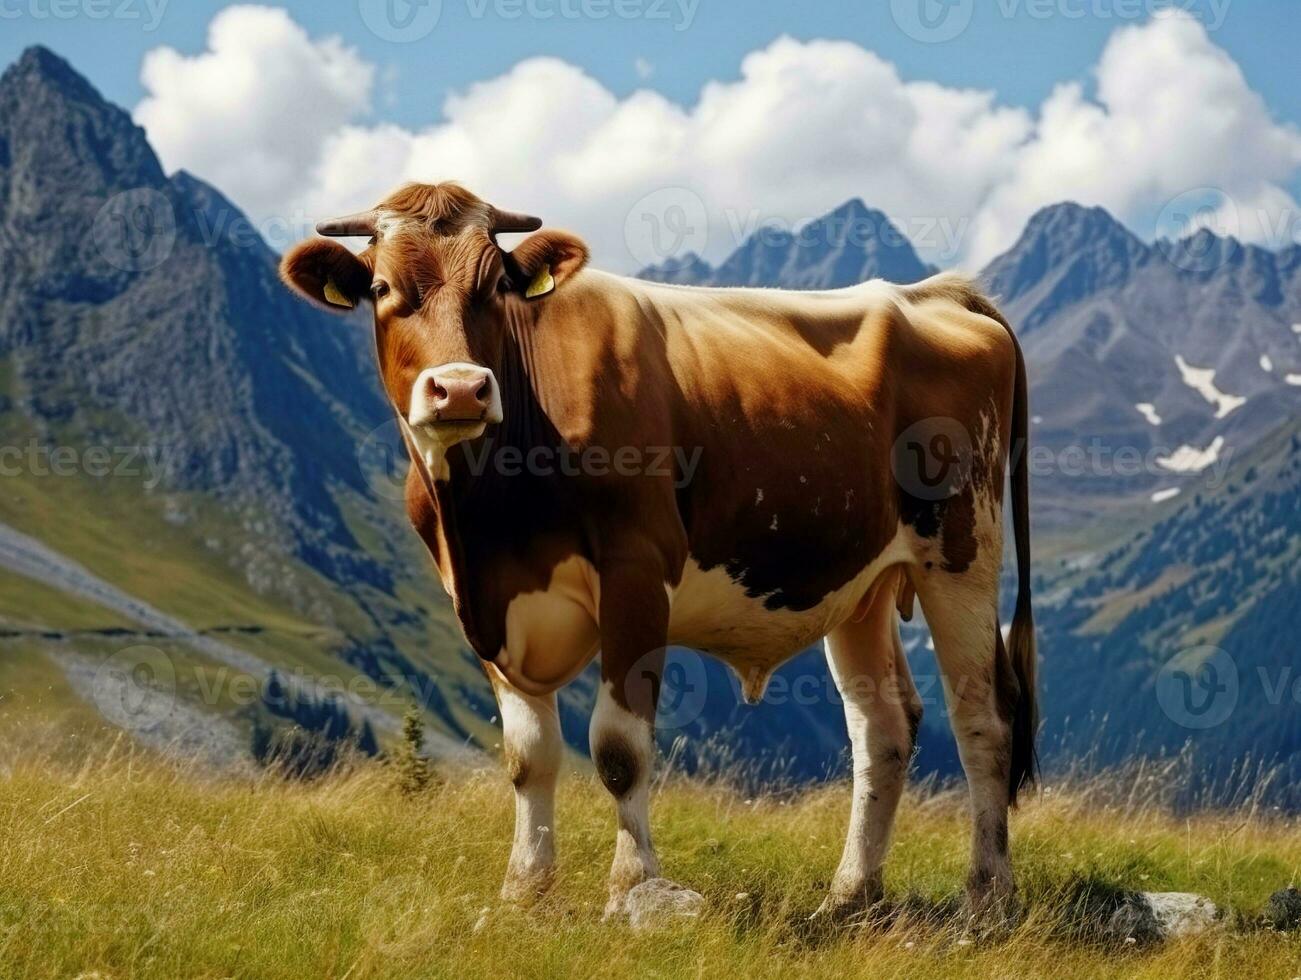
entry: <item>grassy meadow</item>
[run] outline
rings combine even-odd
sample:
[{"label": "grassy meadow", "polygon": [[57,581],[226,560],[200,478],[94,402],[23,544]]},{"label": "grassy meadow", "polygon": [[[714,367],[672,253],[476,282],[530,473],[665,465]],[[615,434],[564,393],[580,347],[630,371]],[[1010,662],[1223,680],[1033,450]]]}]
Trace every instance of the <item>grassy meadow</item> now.
[{"label": "grassy meadow", "polygon": [[[1026,907],[1025,919],[1008,937],[972,940],[954,912],[966,862],[966,820],[960,791],[917,787],[907,794],[886,879],[894,915],[873,926],[816,934],[804,927],[835,867],[847,818],[846,783],[795,795],[749,798],[724,785],[669,777],[654,794],[653,822],[666,874],[707,896],[703,918],[666,931],[634,933],[625,925],[599,922],[614,834],[609,798],[589,773],[574,770],[562,778],[557,825],[561,872],[553,894],[529,911],[497,905],[496,892],[506,863],[513,820],[512,790],[496,770],[446,772],[423,794],[403,795],[392,767],[372,762],[304,784],[271,777],[217,778],[128,749],[124,744],[80,763],[27,753],[0,768],[0,977],[369,977],[782,976],[1291,977],[1301,975],[1301,937],[1257,929],[1251,922],[1271,892],[1301,878],[1301,827],[1275,813],[1249,811],[1175,818],[1160,804],[1162,773],[1134,772],[1052,787],[1022,805],[1013,822],[1014,854]],[[1105,941],[1095,929],[1098,912],[1118,888],[1198,891],[1231,911],[1223,929],[1151,948]]]}]

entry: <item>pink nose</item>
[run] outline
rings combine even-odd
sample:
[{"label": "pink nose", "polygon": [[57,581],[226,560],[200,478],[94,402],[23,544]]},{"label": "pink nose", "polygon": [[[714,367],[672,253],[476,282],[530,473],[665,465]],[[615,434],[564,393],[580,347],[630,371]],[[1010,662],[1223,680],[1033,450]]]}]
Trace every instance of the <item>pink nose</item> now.
[{"label": "pink nose", "polygon": [[436,420],[441,422],[478,421],[484,420],[492,403],[492,385],[491,374],[487,369],[459,367],[445,374],[436,373],[425,379],[427,402],[433,410]]}]

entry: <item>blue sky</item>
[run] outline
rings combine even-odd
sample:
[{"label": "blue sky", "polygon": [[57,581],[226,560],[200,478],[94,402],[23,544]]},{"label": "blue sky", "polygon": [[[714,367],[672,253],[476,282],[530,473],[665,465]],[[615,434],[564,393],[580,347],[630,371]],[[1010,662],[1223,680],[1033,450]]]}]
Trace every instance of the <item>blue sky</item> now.
[{"label": "blue sky", "polygon": [[[426,0],[424,9],[399,0],[275,4],[314,46],[338,37],[349,53],[325,79],[291,75],[281,84],[300,88],[302,113],[330,121],[315,133],[295,112],[294,97],[245,87],[231,106],[212,101],[221,76],[197,71],[215,18],[230,5],[209,0],[0,0],[0,61],[9,62],[29,43],[43,43],[66,57],[110,98],[136,112],[170,169],[181,165],[219,184],[258,219],[292,211],[357,203],[374,190],[362,179],[354,191],[335,173],[320,177],[318,192],[301,192],[290,178],[320,166],[312,152],[336,152],[343,135],[366,129],[370,155],[395,147],[384,124],[402,128],[402,166],[383,159],[395,180],[424,175],[430,145],[464,147],[474,139],[459,131],[420,143],[412,136],[447,121],[446,98],[473,85],[507,77],[537,55],[559,59],[570,73],[518,76],[516,89],[556,84],[557,103],[530,104],[531,123],[540,115],[582,147],[601,200],[582,200],[581,187],[557,188],[565,148],[525,142],[521,155],[551,153],[552,178],[476,164],[486,150],[441,156],[472,172],[430,174],[428,180],[456,176],[475,187],[528,197],[505,205],[539,208],[535,200],[556,188],[560,217],[602,221],[654,190],[681,185],[703,200],[712,229],[701,250],[716,255],[738,236],[740,198],[770,216],[796,223],[852,192],[895,215],[1007,226],[970,234],[945,257],[943,242],[921,248],[944,261],[968,253],[984,260],[1039,198],[1057,194],[1103,204],[1148,235],[1181,192],[1226,193],[1250,212],[1288,208],[1301,190],[1301,172],[1285,131],[1301,117],[1301,86],[1296,85],[1297,3],[1274,0],[1178,0],[1199,34],[1186,33],[1170,58],[1146,57],[1142,45],[1162,48],[1155,30],[1132,46],[1110,89],[1179,87],[1185,58],[1207,65],[1207,50],[1236,66],[1246,84],[1225,97],[1249,117],[1258,98],[1281,136],[1258,118],[1220,135],[1222,159],[1166,181],[1163,174],[1188,169],[1178,160],[1200,152],[1187,135],[1151,149],[1158,157],[1144,181],[1158,190],[1108,186],[1102,168],[1116,165],[1115,152],[1079,166],[1076,181],[1044,179],[1044,153],[1073,153],[1069,135],[1045,146],[1036,172],[1030,153],[1013,157],[1012,145],[1033,142],[1056,85],[1081,82],[1080,125],[1091,127],[1098,66],[1114,40],[1148,26],[1161,0],[885,0],[808,4],[719,0]],[[871,67],[880,61],[906,83],[938,82],[957,106],[966,90],[992,91],[989,117],[938,148],[948,166],[963,168],[968,151],[990,171],[973,187],[927,208],[926,193],[945,199],[943,174],[906,188],[907,154],[879,161],[865,141],[811,156],[800,140],[820,140],[836,120],[804,133],[774,112],[774,142],[741,134],[724,153],[703,135],[702,91],[742,84],[744,58],[768,52],[748,89],[793,87],[780,103],[764,102],[761,92],[721,100],[724,113],[759,112],[749,126],[764,128],[763,105],[798,105],[798,93],[822,85],[844,97],[832,80],[803,80],[821,62],[860,78],[863,114],[882,104],[907,117],[930,100],[917,86],[905,97]],[[608,188],[596,147],[637,128],[657,135],[639,156],[613,155],[608,167],[631,174],[665,145],[702,161],[699,171],[682,162]],[[205,140],[204,129],[240,134],[245,118],[280,98],[289,119],[269,118],[224,149]],[[173,48],[180,60],[149,85],[142,81],[142,65],[158,48]],[[245,153],[283,181],[245,179],[220,156]],[[405,44],[384,39],[386,16],[413,16],[418,39]],[[1165,96],[1188,130],[1202,125],[1195,80],[1188,100]],[[1125,147],[1124,131],[1152,123],[1104,105],[1116,146]],[[852,41],[846,61],[820,46],[777,47],[781,37]],[[1242,174],[1243,134],[1272,147],[1258,171]],[[273,53],[230,70],[272,75],[267,66],[297,64]],[[339,92],[340,74],[358,68],[359,103]],[[811,190],[781,193],[793,179],[826,186],[825,201]],[[741,169],[734,193],[718,190],[722,168]],[[1229,81],[1207,79],[1205,102],[1218,101]],[[787,156],[781,130],[790,133],[788,174],[767,174]],[[638,90],[664,97],[643,115]],[[256,19],[244,18],[250,48],[260,40]],[[609,222],[597,233],[612,241],[628,233]],[[630,265],[645,252],[631,247],[612,264]],[[656,128],[670,109],[693,117]],[[602,116],[570,132],[568,116]],[[285,134],[279,146],[258,136],[276,128]],[[508,103],[503,89],[500,102],[475,101],[484,112]],[[509,121],[502,122],[491,141],[508,141]],[[1001,202],[1003,218],[992,218],[985,204]],[[993,140],[1003,157],[980,158]],[[842,113],[845,127],[873,125]],[[964,168],[953,179],[971,182]]]},{"label": "blue sky", "polygon": [[[412,43],[388,43],[367,30],[358,1],[279,3],[314,34],[338,33],[374,63],[396,67],[395,102],[376,106],[378,116],[410,124],[426,123],[445,90],[498,74],[525,57],[549,53],[581,66],[620,95],[647,85],[680,102],[693,102],[706,80],[736,76],[742,55],[785,33],[800,39],[843,38],[855,41],[897,64],[904,75],[958,86],[995,89],[1006,103],[1033,106],[1060,80],[1086,77],[1111,31],[1162,4],[1152,0],[1065,0],[1047,17],[1031,1],[981,0],[973,5],[969,27],[952,41],[921,44],[906,35],[893,18],[889,0],[797,4],[786,0],[698,0],[690,26],[681,30],[680,0],[665,2],[666,17],[584,19],[564,16],[559,1],[540,0],[540,7],[557,11],[550,19],[496,15],[473,17],[473,0],[442,0],[438,23],[428,35]],[[30,43],[43,43],[69,58],[111,98],[130,107],[144,94],[139,82],[140,61],[147,50],[162,43],[189,52],[201,50],[209,21],[226,4],[217,0],[170,0],[153,32],[142,29],[150,18],[144,0],[127,0],[139,20],[56,18],[48,11],[60,0],[0,0],[0,8],[11,15],[0,38],[0,62],[9,63]],[[1301,12],[1295,0],[1220,0],[1220,5],[1178,0],[1209,24],[1222,21],[1213,34],[1216,43],[1230,53],[1279,118],[1301,122],[1301,91],[1296,68],[1301,38]],[[640,78],[634,64],[643,57],[655,68],[649,80]]]}]

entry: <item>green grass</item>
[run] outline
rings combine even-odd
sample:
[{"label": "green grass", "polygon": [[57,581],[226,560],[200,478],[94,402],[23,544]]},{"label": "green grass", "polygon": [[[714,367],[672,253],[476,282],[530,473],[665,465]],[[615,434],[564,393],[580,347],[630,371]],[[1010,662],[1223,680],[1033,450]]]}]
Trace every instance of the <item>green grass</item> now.
[{"label": "green grass", "polygon": [[912,791],[904,806],[887,877],[887,899],[911,912],[891,925],[818,935],[803,927],[834,870],[847,817],[848,789],[839,784],[797,796],[748,800],[725,787],[671,779],[654,795],[653,822],[665,873],[707,896],[703,919],[669,931],[633,934],[626,925],[600,922],[615,829],[608,795],[587,775],[570,772],[562,779],[557,829],[562,871],[551,895],[529,911],[499,905],[495,895],[506,863],[513,818],[512,790],[501,772],[450,773],[442,785],[412,800],[396,790],[394,773],[375,763],[307,785],[263,779],[215,779],[119,749],[80,766],[32,753],[14,757],[0,781],[0,977],[215,977],[811,976],[1292,977],[1301,963],[1301,938],[1230,926],[1153,949],[1108,945],[1080,927],[1078,909],[1118,888],[1198,891],[1245,917],[1256,913],[1270,893],[1301,876],[1301,832],[1295,823],[1256,814],[1210,814],[1183,821],[1129,797],[1130,780],[1106,779],[1081,789],[1050,791],[1026,803],[1013,822],[1014,853],[1027,915],[1011,935],[968,942],[951,911],[965,870],[967,824],[960,794]]}]

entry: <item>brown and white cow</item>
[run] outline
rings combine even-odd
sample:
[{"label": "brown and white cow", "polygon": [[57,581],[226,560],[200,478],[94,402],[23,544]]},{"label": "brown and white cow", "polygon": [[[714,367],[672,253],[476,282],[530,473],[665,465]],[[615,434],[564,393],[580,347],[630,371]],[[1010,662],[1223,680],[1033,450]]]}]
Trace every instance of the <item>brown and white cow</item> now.
[{"label": "brown and white cow", "polygon": [[[1034,779],[1035,653],[1029,596],[1025,372],[1016,339],[998,312],[966,280],[946,274],[906,288],[879,281],[821,292],[664,286],[587,269],[586,245],[565,231],[537,231],[510,252],[496,244],[497,233],[537,230],[540,220],[498,210],[455,184],[406,186],[368,212],[318,225],[325,236],[367,236],[371,243],[359,256],[326,237],[299,244],[282,261],[285,282],[326,308],[373,302],[378,367],[412,455],[406,505],[500,702],[507,762],[516,793],[516,832],[502,896],[521,901],[547,888],[554,870],[554,792],[563,749],[555,694],[600,652],[603,682],[590,726],[595,769],[616,801],[618,828],[607,913],[620,911],[629,888],[660,871],[647,822],[654,721],[665,647],[674,643],[708,652],[735,668],[752,700],[781,662],[825,637],[829,665],[843,696],[853,758],[853,792],[848,841],[821,913],[840,917],[880,900],[883,862],[922,710],[898,637],[898,616],[918,596],[933,637],[971,798],[974,827],[968,897],[977,908],[1013,895],[1006,817],[1019,789]],[[1005,464],[1010,459],[1019,580],[1016,610],[1006,648],[998,615]]]}]

